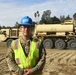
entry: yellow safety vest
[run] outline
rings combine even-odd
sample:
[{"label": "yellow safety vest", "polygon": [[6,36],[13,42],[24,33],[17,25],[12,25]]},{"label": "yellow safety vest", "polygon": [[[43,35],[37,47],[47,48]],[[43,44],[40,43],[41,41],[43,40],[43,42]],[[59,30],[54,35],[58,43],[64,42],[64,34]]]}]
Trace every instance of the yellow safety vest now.
[{"label": "yellow safety vest", "polygon": [[[18,48],[16,48],[17,42],[16,44],[14,40],[12,43],[12,48],[14,49],[15,59],[16,62],[20,68],[34,68],[32,67],[36,66],[37,62],[37,60],[39,57],[39,50],[36,46],[36,43],[33,39],[30,46],[30,51],[28,55],[28,57],[26,57],[26,56],[21,45],[20,40],[19,38],[18,40]],[[36,74],[33,75],[43,75],[40,73]]]}]

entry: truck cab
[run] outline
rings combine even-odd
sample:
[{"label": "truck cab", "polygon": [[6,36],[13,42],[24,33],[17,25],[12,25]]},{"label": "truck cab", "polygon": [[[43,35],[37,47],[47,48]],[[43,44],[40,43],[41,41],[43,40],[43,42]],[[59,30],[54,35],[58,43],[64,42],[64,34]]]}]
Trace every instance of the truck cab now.
[{"label": "truck cab", "polygon": [[14,40],[16,39],[20,36],[19,33],[19,29],[17,28],[2,28],[0,31],[0,41],[6,41],[6,44],[8,48],[11,43],[13,39]]}]

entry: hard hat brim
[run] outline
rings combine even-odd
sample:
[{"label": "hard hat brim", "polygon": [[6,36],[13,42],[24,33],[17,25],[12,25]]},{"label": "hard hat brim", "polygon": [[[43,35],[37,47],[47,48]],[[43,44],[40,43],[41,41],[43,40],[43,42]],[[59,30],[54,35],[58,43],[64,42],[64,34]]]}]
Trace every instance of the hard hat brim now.
[{"label": "hard hat brim", "polygon": [[29,27],[35,27],[35,25],[31,25],[19,24],[19,28],[20,26]]}]

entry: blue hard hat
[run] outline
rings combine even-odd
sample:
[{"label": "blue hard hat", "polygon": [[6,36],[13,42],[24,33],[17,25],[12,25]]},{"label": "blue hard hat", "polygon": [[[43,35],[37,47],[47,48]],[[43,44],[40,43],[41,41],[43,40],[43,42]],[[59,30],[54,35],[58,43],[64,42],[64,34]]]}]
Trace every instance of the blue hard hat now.
[{"label": "blue hard hat", "polygon": [[22,18],[20,22],[20,26],[34,26],[32,22],[32,19],[28,16],[26,16]]}]

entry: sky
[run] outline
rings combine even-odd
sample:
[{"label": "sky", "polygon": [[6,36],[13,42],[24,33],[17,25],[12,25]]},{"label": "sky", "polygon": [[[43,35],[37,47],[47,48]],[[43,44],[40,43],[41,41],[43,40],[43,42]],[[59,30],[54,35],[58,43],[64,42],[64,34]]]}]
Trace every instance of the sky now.
[{"label": "sky", "polygon": [[27,16],[27,15],[32,18],[33,21],[35,21],[34,13],[37,11],[39,11],[40,15],[40,18],[38,19],[40,19],[44,11],[49,10],[51,10],[51,17],[55,16],[59,18],[61,14],[62,15],[66,15],[64,16],[70,15],[70,17],[73,17],[73,14],[76,13],[76,0],[0,0],[0,25],[3,26],[11,26],[11,27],[15,25],[16,21],[17,22],[19,23],[22,17]]}]

